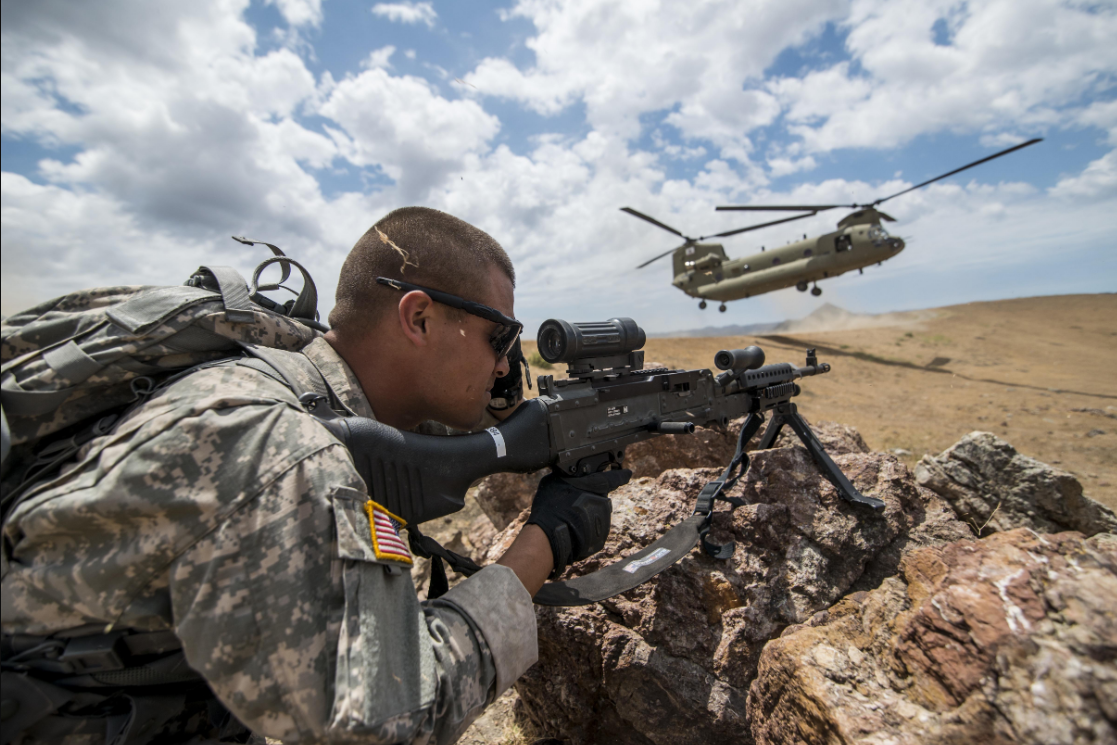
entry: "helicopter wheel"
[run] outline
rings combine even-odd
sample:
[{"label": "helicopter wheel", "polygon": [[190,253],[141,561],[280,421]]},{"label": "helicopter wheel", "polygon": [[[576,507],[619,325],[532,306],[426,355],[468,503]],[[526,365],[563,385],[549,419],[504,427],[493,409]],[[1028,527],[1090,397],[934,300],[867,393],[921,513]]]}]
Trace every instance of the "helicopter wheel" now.
[{"label": "helicopter wheel", "polygon": [[719,306],[719,311],[723,313],[727,311],[727,307],[724,303]]},{"label": "helicopter wheel", "polygon": [[707,303],[704,299],[699,304],[699,308],[703,310],[707,308]]},{"label": "helicopter wheel", "polygon": [[815,285],[811,290],[811,295],[817,297],[822,294],[822,289]]},{"label": "helicopter wheel", "polygon": [[796,289],[801,292],[806,292],[808,288],[807,282],[803,281],[796,284]]}]

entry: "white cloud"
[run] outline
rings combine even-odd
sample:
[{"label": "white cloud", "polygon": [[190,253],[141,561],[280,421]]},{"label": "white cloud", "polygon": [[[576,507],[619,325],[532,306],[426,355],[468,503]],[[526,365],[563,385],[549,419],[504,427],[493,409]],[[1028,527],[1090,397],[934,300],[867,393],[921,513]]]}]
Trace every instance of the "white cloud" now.
[{"label": "white cloud", "polygon": [[[274,241],[314,268],[327,311],[330,291],[348,246],[387,210],[412,202],[439,207],[487,229],[509,249],[520,273],[518,312],[531,323],[556,314],[580,321],[629,314],[653,330],[771,319],[809,312],[815,302],[791,291],[733,304],[726,316],[698,312],[695,302],[672,289],[665,261],[636,272],[635,265],[677,244],[677,238],[618,211],[628,204],[692,235],[739,228],[751,219],[712,211],[716,204],[749,201],[861,202],[911,185],[897,176],[884,184],[834,179],[771,192],[767,177],[805,173],[822,161],[815,151],[862,142],[873,148],[946,128],[998,140],[1039,127],[1100,127],[1113,139],[1117,110],[1111,102],[1087,102],[1092,71],[1114,68],[1073,20],[1082,14],[1073,7],[1045,16],[1049,49],[1033,39],[1025,51],[1053,68],[1037,83],[1012,78],[1017,43],[1032,33],[1010,18],[1007,30],[973,25],[999,4],[943,5],[931,10],[950,19],[953,47],[925,49],[913,40],[930,38],[931,16],[917,9],[907,17],[858,1],[850,35],[854,61],[770,82],[763,72],[780,53],[848,15],[846,3],[821,1],[754,5],[705,0],[685,6],[527,0],[511,11],[535,24],[530,67],[490,56],[458,86],[392,73],[393,46],[368,51],[362,68],[316,79],[294,50],[259,51],[254,30],[241,19],[244,2],[165,6],[109,0],[93,10],[45,1],[4,8],[2,121],[4,136],[75,147],[78,155],[45,160],[34,182],[16,173],[2,175],[4,309],[82,286],[128,282],[176,283],[203,261],[234,263],[246,271],[263,256],[229,241],[231,232]],[[887,204],[912,247],[882,268],[826,283],[826,298],[859,310],[941,305],[958,276],[993,278],[1028,274],[1020,293],[1049,291],[1043,261],[1070,239],[1083,252],[1111,244],[1114,162],[1111,153],[1044,192],[1020,184],[940,183]],[[516,150],[501,143],[501,120],[485,110],[486,96],[504,96],[548,115],[584,103],[588,127],[536,134]],[[834,212],[728,239],[725,248],[735,257],[800,235],[830,231],[842,212]],[[323,195],[323,184],[344,166],[382,173],[397,181],[369,192]],[[1090,267],[1090,253],[1062,255],[1069,266]],[[1065,55],[1065,37],[1093,51]],[[803,144],[786,143],[787,122],[803,135]],[[1077,275],[1097,284],[1101,272],[1087,268]],[[635,144],[648,128],[654,148]],[[910,41],[914,63],[900,54]],[[124,34],[119,19],[136,19]],[[458,72],[435,70],[447,82]]]},{"label": "white cloud", "polygon": [[368,56],[361,64],[364,69],[391,68],[390,59],[397,49],[389,45],[371,52]]},{"label": "white cloud", "polygon": [[778,177],[788,175],[798,172],[812,170],[818,166],[814,158],[810,156],[798,159],[777,157],[768,159],[767,163],[773,176]]},{"label": "white cloud", "polygon": [[1108,132],[1108,143],[1117,147],[1117,100],[1101,101],[1094,102],[1077,117],[1077,123],[1083,126],[1093,126]]},{"label": "white cloud", "polygon": [[770,123],[779,110],[775,99],[764,90],[745,90],[746,81],[761,79],[764,70],[784,48],[802,42],[840,12],[846,3],[836,0],[796,0],[781,3],[751,4],[722,0],[684,4],[657,2],[600,3],[593,0],[522,0],[506,15],[530,20],[539,32],[525,43],[535,55],[535,66],[521,70],[505,58],[487,57],[465,79],[482,95],[516,99],[541,114],[552,115],[579,101],[586,104],[588,121],[596,130],[632,139],[641,132],[640,115],[652,112],[671,112],[668,119],[686,138],[704,138],[732,150],[733,157],[748,157],[747,133],[750,129]]},{"label": "white cloud", "polygon": [[379,165],[397,182],[402,196],[408,200],[422,199],[430,188],[461,167],[465,156],[486,150],[488,141],[499,131],[500,122],[472,101],[451,101],[441,97],[431,84],[421,78],[410,76],[393,76],[381,68],[373,68],[338,82],[317,112],[339,124],[346,134],[337,141],[344,157],[356,165]]},{"label": "white cloud", "polygon": [[437,14],[430,2],[398,2],[394,3],[378,3],[372,7],[372,13],[393,22],[409,24],[423,23],[429,27],[433,27],[437,18]]},{"label": "white cloud", "polygon": [[1093,161],[1079,175],[1062,178],[1049,192],[1052,196],[1063,198],[1099,200],[1117,198],[1117,151],[1111,151],[1101,158]]},{"label": "white cloud", "polygon": [[275,5],[288,23],[294,27],[307,26],[318,27],[323,19],[321,0],[265,0],[266,5]]},{"label": "white cloud", "polygon": [[[1073,121],[1077,110],[1072,106],[1117,70],[1117,48],[1110,42],[1117,34],[1117,11],[1110,5],[1091,7],[1048,0],[991,0],[962,4],[952,0],[918,3],[896,3],[885,0],[856,0],[846,24],[850,30],[846,46],[858,65],[843,62],[800,78],[775,80],[769,85],[786,109],[792,132],[802,137],[808,151],[822,152],[845,147],[895,148],[925,133],[979,131],[995,139],[1000,132],[1034,132]],[[932,27],[938,18],[949,18],[953,33],[950,47],[934,43]]]}]

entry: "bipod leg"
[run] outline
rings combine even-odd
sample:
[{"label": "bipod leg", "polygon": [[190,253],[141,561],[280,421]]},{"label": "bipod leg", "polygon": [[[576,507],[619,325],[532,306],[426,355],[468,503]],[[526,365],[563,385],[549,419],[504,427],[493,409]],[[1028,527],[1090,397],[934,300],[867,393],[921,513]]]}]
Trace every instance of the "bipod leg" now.
[{"label": "bipod leg", "polygon": [[756,449],[761,450],[769,449],[773,446],[783,427],[787,422],[782,413],[784,405],[780,405],[776,410],[770,423],[764,432]]},{"label": "bipod leg", "polygon": [[811,455],[823,476],[832,483],[842,498],[850,502],[864,505],[881,512],[886,504],[880,499],[863,495],[856,489],[826,452],[817,437],[798,413],[795,404],[789,403],[778,406],[776,418],[782,418],[792,427]]}]

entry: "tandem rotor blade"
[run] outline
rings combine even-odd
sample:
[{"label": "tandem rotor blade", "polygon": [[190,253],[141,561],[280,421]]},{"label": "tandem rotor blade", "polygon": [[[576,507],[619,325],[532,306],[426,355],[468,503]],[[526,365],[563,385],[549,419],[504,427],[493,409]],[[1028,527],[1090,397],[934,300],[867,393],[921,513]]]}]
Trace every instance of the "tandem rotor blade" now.
[{"label": "tandem rotor blade", "polygon": [[818,213],[816,210],[808,213],[787,218],[771,221],[742,228],[702,237],[697,240],[704,240],[705,238],[722,237],[726,237],[770,226],[797,220],[813,216]]},{"label": "tandem rotor blade", "polygon": [[629,207],[619,208],[625,212],[648,222],[689,241],[691,239],[683,234],[679,231],[645,214],[633,209]]},{"label": "tandem rotor blade", "polygon": [[837,208],[851,208],[859,205],[795,205],[761,206],[750,205],[748,206],[719,206],[714,209],[717,211],[810,211],[811,213]]},{"label": "tandem rotor blade", "polygon": [[868,206],[875,206],[896,197],[921,188],[937,181],[956,174],[968,169],[1016,151],[1042,141],[1043,138],[1036,138],[991,155],[926,181],[884,198],[878,199]]},{"label": "tandem rotor blade", "polygon": [[665,252],[660,254],[649,260],[641,264],[636,267],[637,269],[642,268],[659,259],[672,253],[676,250],[682,246],[673,248]]}]

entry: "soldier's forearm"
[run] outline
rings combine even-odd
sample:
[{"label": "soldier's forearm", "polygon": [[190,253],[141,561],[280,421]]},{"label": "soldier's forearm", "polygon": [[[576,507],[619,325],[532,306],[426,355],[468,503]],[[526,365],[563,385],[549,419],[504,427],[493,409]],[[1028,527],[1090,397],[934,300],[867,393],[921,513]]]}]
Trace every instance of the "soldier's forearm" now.
[{"label": "soldier's forearm", "polygon": [[544,531],[536,524],[525,525],[513,543],[497,563],[506,566],[512,570],[531,596],[535,595],[542,586],[553,569],[553,558],[550,544]]}]

